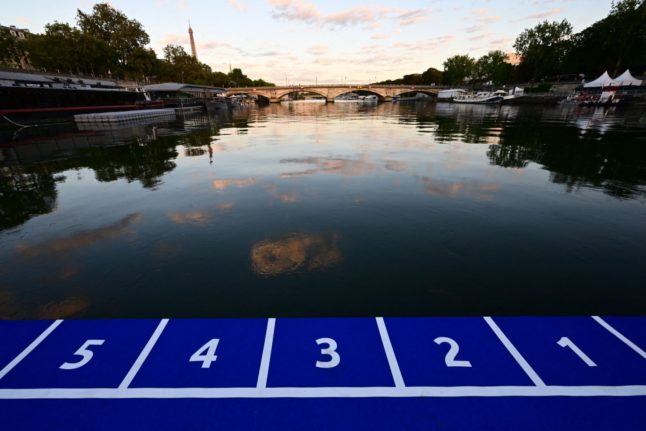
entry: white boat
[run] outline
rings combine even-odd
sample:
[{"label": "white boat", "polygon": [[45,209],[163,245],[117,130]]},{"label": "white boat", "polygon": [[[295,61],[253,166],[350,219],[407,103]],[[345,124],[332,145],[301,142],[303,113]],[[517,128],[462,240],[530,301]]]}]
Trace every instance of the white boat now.
[{"label": "white boat", "polygon": [[507,93],[501,90],[494,92],[478,92],[474,94],[466,94],[455,97],[453,100],[455,103],[472,104],[491,104],[500,103],[504,98]]},{"label": "white boat", "polygon": [[447,102],[453,101],[456,97],[461,96],[467,94],[466,90],[460,89],[448,89],[446,90],[442,90],[439,92],[437,97],[438,101],[442,101]]},{"label": "white boat", "polygon": [[393,96],[392,101],[396,103],[399,102],[412,102],[425,101],[430,99],[432,97],[427,94],[419,92],[412,96]]},{"label": "white boat", "polygon": [[348,93],[334,99],[334,103],[362,103],[366,104],[373,103],[378,103],[378,96],[374,95],[361,95],[354,93]]},{"label": "white boat", "polygon": [[320,98],[316,97],[312,97],[314,98],[309,98],[293,100],[291,99],[281,100],[281,104],[296,104],[307,103],[324,104],[326,103],[326,99],[321,97]]}]

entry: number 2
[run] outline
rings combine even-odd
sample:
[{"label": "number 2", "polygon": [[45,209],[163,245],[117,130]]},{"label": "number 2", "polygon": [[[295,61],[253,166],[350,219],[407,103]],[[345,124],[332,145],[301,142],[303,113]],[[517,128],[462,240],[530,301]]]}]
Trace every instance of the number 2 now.
[{"label": "number 2", "polygon": [[456,357],[459,351],[459,347],[456,341],[450,338],[446,337],[438,337],[434,339],[435,343],[439,345],[443,343],[449,344],[450,348],[445,357],[445,363],[447,367],[472,367],[471,363],[466,360],[455,360]]},{"label": "number 2", "polygon": [[338,366],[341,360],[340,355],[336,352],[337,344],[334,339],[328,338],[320,338],[316,340],[317,345],[326,344],[329,346],[321,349],[321,354],[331,356],[329,361],[316,361],[316,367],[321,368],[332,368]]},{"label": "number 2", "polygon": [[79,361],[75,362],[65,362],[58,368],[65,370],[70,370],[77,369],[85,365],[92,359],[94,352],[93,352],[87,348],[94,345],[99,346],[104,344],[105,340],[89,339],[73,354],[83,357]]}]

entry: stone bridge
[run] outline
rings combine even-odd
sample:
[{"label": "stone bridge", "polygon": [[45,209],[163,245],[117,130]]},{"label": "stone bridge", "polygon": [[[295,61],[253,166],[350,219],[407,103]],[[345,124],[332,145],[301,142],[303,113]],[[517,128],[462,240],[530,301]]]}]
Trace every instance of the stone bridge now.
[{"label": "stone bridge", "polygon": [[391,101],[392,97],[411,92],[420,92],[436,96],[439,91],[448,87],[441,86],[405,85],[369,85],[306,85],[271,87],[260,87],[226,88],[227,95],[240,94],[249,94],[264,97],[275,103],[280,102],[282,98],[291,93],[302,92],[307,92],[317,94],[326,98],[327,102],[333,102],[335,98],[343,94],[358,91],[368,92],[377,95],[383,101]]}]

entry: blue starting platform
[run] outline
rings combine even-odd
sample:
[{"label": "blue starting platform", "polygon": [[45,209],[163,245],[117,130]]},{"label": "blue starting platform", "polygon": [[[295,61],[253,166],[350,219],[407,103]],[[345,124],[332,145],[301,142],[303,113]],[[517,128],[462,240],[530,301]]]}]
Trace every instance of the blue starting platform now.
[{"label": "blue starting platform", "polygon": [[0,429],[84,429],[323,429],[498,430],[569,429],[646,429],[646,317],[584,317],[310,318],[0,321]]}]

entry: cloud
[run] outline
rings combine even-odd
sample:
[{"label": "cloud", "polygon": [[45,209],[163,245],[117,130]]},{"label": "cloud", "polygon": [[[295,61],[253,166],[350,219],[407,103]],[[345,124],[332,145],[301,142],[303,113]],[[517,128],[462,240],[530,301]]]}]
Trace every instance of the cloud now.
[{"label": "cloud", "polygon": [[308,53],[317,56],[326,54],[330,48],[326,45],[314,45],[307,49]]},{"label": "cloud", "polygon": [[495,15],[490,15],[488,10],[484,8],[480,8],[472,10],[472,14],[476,16],[475,17],[476,21],[481,24],[491,24],[500,21],[502,17]]},{"label": "cloud", "polygon": [[386,33],[376,33],[371,36],[372,41],[373,40],[383,40],[388,39],[392,36],[390,34]]},{"label": "cloud", "polygon": [[421,9],[417,9],[400,14],[397,18],[401,26],[406,26],[414,24],[420,22],[424,21],[428,19],[428,15],[426,11]]},{"label": "cloud", "polygon": [[427,12],[421,8],[412,10],[399,8],[369,5],[360,5],[336,12],[326,14],[320,11],[314,4],[304,0],[267,0],[275,8],[272,14],[273,18],[291,21],[300,21],[309,24],[318,24],[323,26],[340,27],[363,25],[369,26],[374,29],[379,27],[382,20],[388,18],[396,20],[402,26],[411,25],[427,19]]},{"label": "cloud", "polygon": [[247,10],[247,5],[241,1],[239,0],[227,0],[228,4],[233,7],[233,8],[239,12],[246,12]]},{"label": "cloud", "polygon": [[557,15],[558,15],[562,12],[562,8],[555,8],[550,10],[533,14],[531,15],[526,16],[522,19],[529,20],[538,19],[542,19]]}]

